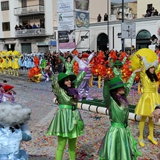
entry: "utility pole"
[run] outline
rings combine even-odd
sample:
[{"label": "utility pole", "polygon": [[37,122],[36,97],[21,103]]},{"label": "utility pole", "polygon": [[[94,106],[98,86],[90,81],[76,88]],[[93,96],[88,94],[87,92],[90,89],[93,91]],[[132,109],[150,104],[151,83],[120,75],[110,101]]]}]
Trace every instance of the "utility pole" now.
[{"label": "utility pole", "polygon": [[[124,0],[122,0],[122,23],[124,23]],[[123,38],[121,38],[122,47],[122,51],[125,51],[125,47],[124,42],[125,44],[125,39]]]},{"label": "utility pole", "polygon": [[109,31],[109,24],[110,12],[109,13],[110,2],[109,4],[110,0],[107,0],[107,10],[108,14],[107,12],[108,16],[107,29],[108,35],[107,44],[106,44],[108,48],[108,50],[110,50],[109,37],[110,36]]}]

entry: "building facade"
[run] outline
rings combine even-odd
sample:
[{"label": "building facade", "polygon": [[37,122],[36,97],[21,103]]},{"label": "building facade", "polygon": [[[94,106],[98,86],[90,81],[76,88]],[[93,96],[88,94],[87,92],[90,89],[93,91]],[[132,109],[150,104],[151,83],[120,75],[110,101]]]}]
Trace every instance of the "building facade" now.
[{"label": "building facade", "polygon": [[53,8],[53,0],[11,0],[7,1],[5,0],[1,0],[0,3],[0,7],[1,11],[0,16],[0,23],[3,25],[0,25],[0,50],[17,50],[23,53],[26,52],[30,53],[31,52],[45,52],[49,50],[49,46],[50,42],[54,37],[53,24],[53,15],[54,17]]},{"label": "building facade", "polygon": [[[57,16],[57,1],[55,0],[0,0],[0,51],[5,50],[17,50],[23,53],[28,52],[37,52],[58,51],[58,47]],[[117,4],[110,4],[110,0],[101,0],[101,4],[96,0],[90,0],[89,10],[90,14],[90,28],[86,31],[84,30],[76,31],[76,36],[75,40],[76,46],[79,50],[98,50],[103,49],[103,50],[115,48],[115,49],[120,50],[121,48],[121,32],[122,6]],[[146,12],[146,8],[149,3],[149,0],[138,0],[137,2],[129,3],[125,3],[125,22],[136,23],[136,39],[125,39],[125,46],[129,48],[132,44],[138,48],[147,47],[150,43],[149,38],[155,34],[159,40],[160,20],[160,16],[155,16],[151,17],[141,18],[141,14]],[[157,9],[160,11],[158,7],[158,0],[152,0],[152,6],[157,6]],[[103,16],[106,12],[109,16],[109,21],[104,21]],[[101,22],[97,22],[97,18],[98,14],[101,14],[102,18]],[[21,27],[26,26],[25,29],[20,29],[16,28],[16,25]],[[133,17],[137,15],[137,18]]]},{"label": "building facade", "polygon": [[[104,22],[98,23],[94,23],[90,24],[90,49],[96,51],[102,49],[104,50],[108,48],[111,49],[115,49],[120,50],[122,49],[121,36],[121,21],[111,21],[113,22],[109,22],[109,24]],[[137,49],[144,48],[149,48],[147,47],[151,44],[150,39],[153,36],[151,35],[156,35],[159,41],[158,42],[160,45],[160,16],[155,16],[157,17],[150,17],[142,18],[131,20],[126,20],[123,22],[130,23],[135,23],[136,25],[135,31],[136,37],[135,39],[125,39],[125,47],[128,48],[132,46],[133,44]],[[109,25],[109,29],[108,31],[108,27]]]}]

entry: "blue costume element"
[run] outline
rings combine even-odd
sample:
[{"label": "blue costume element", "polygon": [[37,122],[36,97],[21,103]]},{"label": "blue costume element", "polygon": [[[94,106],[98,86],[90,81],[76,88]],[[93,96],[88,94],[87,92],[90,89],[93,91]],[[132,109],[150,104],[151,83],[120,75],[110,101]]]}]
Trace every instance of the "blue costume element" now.
[{"label": "blue costume element", "polygon": [[0,160],[28,160],[28,158],[27,154],[24,150],[20,150],[20,147],[21,141],[27,141],[31,140],[31,136],[29,131],[27,125],[23,125],[22,128],[18,129],[14,129],[14,131],[13,131],[8,127],[4,128],[0,128]]}]

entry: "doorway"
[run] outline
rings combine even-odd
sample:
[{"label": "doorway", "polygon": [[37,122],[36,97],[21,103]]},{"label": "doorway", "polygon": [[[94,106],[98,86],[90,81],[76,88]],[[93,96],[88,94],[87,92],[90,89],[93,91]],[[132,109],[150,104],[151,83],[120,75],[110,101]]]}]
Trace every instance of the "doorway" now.
[{"label": "doorway", "polygon": [[142,30],[137,34],[136,41],[136,49],[147,48],[148,48],[148,46],[152,43],[150,41],[151,35],[149,31],[147,30]]},{"label": "doorway", "polygon": [[6,47],[7,51],[14,51],[15,49],[15,44],[5,44],[5,49]]},{"label": "doorway", "polygon": [[32,52],[31,49],[31,43],[22,43],[21,46],[22,50],[22,54],[25,53],[31,53]]},{"label": "doorway", "polygon": [[98,35],[97,40],[97,50],[99,51],[100,50],[104,51],[108,50],[107,43],[108,45],[108,35],[104,33],[102,33]]}]

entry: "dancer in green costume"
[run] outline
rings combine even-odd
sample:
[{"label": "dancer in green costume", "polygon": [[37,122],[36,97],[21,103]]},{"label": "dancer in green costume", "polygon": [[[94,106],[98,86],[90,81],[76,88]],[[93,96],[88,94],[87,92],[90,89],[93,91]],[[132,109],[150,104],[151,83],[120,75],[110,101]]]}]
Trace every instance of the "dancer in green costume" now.
[{"label": "dancer in green costume", "polygon": [[52,78],[52,87],[55,94],[56,95],[59,106],[59,108],[51,123],[47,132],[47,135],[51,135],[58,136],[58,146],[56,152],[56,160],[62,160],[63,156],[64,149],[66,145],[67,140],[68,140],[69,148],[69,152],[70,160],[76,160],[75,156],[76,144],[77,137],[83,133],[84,124],[79,112],[77,108],[77,104],[78,100],[79,97],[77,88],[83,79],[86,74],[86,72],[88,69],[87,67],[77,76],[72,74],[68,75],[62,72],[58,74],[58,83],[53,73]]},{"label": "dancer in green costume", "polygon": [[115,61],[115,64],[111,58],[110,61],[110,66],[113,70],[114,76],[116,77],[120,77],[118,78],[122,79],[122,74],[121,69],[126,61],[127,57],[124,57],[123,61],[121,62],[118,60]]},{"label": "dancer in green costume", "polygon": [[118,77],[113,78],[109,81],[105,80],[104,83],[103,96],[104,94],[104,103],[108,106],[110,119],[111,119],[111,125],[106,134],[104,138],[101,146],[99,152],[99,159],[102,160],[136,160],[137,157],[142,155],[141,154],[137,149],[137,143],[132,134],[128,125],[128,119],[129,113],[128,102],[126,98],[132,86],[134,79],[136,75],[135,73],[141,71],[141,69],[138,69],[133,72],[130,78],[127,83],[125,83]]},{"label": "dancer in green costume", "polygon": [[59,57],[62,61],[64,64],[66,71],[65,73],[69,75],[69,74],[73,74],[73,64],[75,60],[76,59],[73,59],[71,55],[69,55],[65,58],[67,59],[63,58],[60,54]]}]

